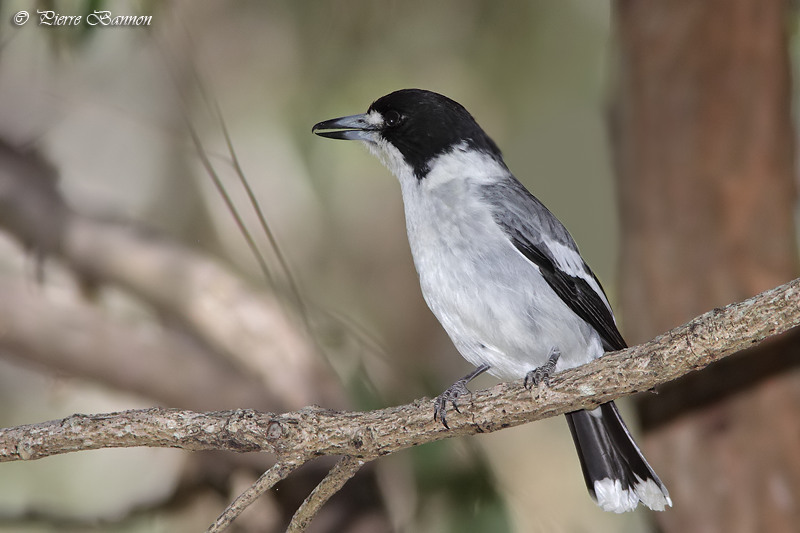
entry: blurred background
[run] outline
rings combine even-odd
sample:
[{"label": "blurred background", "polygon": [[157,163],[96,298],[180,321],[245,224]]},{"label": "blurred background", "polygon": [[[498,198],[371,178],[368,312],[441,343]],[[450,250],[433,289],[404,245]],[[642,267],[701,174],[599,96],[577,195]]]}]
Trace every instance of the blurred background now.
[{"label": "blurred background", "polygon": [[[0,11],[0,427],[155,405],[204,410],[246,407],[279,412],[313,404],[342,409],[374,409],[436,395],[469,370],[422,300],[406,240],[399,186],[362,147],[318,139],[309,130],[319,120],[363,112],[373,100],[398,88],[419,87],[441,92],[464,104],[503,150],[508,166],[567,226],[605,287],[630,344],[644,341],[711,308],[746,298],[797,276],[796,187],[791,75],[796,66],[796,5],[779,0],[494,2],[486,1],[188,2],[6,1]],[[643,510],[621,516],[603,512],[589,499],[566,425],[561,417],[474,438],[440,441],[368,464],[323,510],[309,531],[382,532],[795,531],[800,519],[800,395],[798,334],[632,401],[620,403],[647,456],[670,490],[676,507],[656,516]],[[160,448],[93,451],[0,466],[0,532],[95,531],[200,532],[275,459],[260,454],[188,453]],[[234,524],[233,531],[282,531],[294,510],[333,463],[322,458],[302,468],[261,499]],[[85,15],[104,8],[116,15],[152,15],[150,27],[91,27]],[[85,17],[76,27],[39,26],[37,9]],[[254,254],[217,187],[222,185],[263,259]],[[265,232],[239,179],[246,175],[268,226]],[[20,9],[34,14],[23,27],[11,22]],[[474,389],[495,384],[489,376],[475,380]]]}]

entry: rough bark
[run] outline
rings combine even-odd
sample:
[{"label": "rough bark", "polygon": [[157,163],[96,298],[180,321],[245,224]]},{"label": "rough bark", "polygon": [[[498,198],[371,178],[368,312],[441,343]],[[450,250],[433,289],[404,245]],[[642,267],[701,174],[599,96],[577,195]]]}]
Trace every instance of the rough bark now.
[{"label": "rough bark", "polygon": [[800,278],[745,301],[711,311],[646,343],[622,351],[610,353],[591,363],[553,376],[550,385],[526,391],[519,380],[474,393],[468,406],[462,405],[461,413],[452,412],[448,418],[449,431],[432,418],[432,401],[423,398],[407,405],[367,412],[344,412],[312,407],[284,414],[263,413],[252,410],[205,413],[156,408],[103,415],[74,415],[65,419],[0,430],[0,462],[37,459],[57,454],[90,449],[139,446],[176,447],[192,450],[268,451],[280,457],[309,458],[324,455],[346,455],[362,458],[374,458],[413,446],[446,438],[493,431],[596,405],[634,392],[647,390],[798,327],[800,323]]}]

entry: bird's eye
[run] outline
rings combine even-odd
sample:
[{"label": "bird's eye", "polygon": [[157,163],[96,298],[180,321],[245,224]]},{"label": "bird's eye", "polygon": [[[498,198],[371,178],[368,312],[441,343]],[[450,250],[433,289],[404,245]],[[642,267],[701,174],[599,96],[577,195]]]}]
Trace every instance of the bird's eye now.
[{"label": "bird's eye", "polygon": [[401,115],[397,111],[391,110],[386,113],[384,118],[384,122],[386,126],[391,127],[397,126],[402,120]]}]

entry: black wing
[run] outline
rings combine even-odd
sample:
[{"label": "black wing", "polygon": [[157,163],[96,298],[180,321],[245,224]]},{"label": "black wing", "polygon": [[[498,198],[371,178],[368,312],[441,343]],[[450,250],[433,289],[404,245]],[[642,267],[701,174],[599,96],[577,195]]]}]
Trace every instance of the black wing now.
[{"label": "black wing", "polygon": [[[509,180],[483,187],[484,198],[492,204],[494,219],[516,248],[529,260],[538,266],[547,283],[569,308],[589,324],[600,334],[606,350],[621,350],[627,346],[617,327],[602,286],[594,274],[581,258],[574,241],[561,223],[542,203],[527,191],[512,175]],[[569,268],[565,268],[558,252],[553,249],[557,246],[571,254],[572,261]],[[602,297],[588,281],[593,280],[601,292]]]}]

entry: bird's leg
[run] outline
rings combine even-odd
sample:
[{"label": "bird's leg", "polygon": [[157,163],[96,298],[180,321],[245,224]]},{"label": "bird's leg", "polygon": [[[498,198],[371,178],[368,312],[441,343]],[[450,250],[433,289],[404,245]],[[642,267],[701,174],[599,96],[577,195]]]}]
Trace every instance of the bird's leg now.
[{"label": "bird's leg", "polygon": [[489,369],[489,365],[482,364],[470,373],[457,381],[435,399],[434,420],[439,419],[445,428],[449,429],[446,419],[446,411],[448,402],[452,404],[453,408],[460,413],[457,403],[457,399],[462,396],[468,396],[472,393],[467,389],[466,384],[481,374]]},{"label": "bird's leg", "polygon": [[534,386],[538,387],[541,382],[544,382],[548,387],[550,384],[550,378],[553,374],[560,356],[560,350],[556,347],[552,347],[547,362],[543,365],[527,373],[524,380],[524,387],[529,390]]}]

